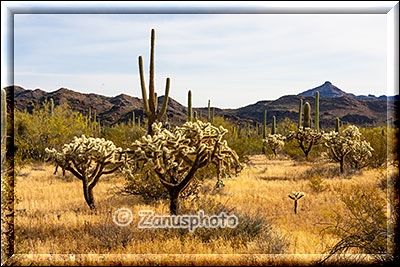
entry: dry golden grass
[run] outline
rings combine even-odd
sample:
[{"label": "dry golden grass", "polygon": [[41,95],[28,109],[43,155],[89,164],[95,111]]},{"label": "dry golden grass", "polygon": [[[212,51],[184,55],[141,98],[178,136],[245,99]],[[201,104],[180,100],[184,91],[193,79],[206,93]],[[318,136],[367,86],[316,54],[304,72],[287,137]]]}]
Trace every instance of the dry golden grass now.
[{"label": "dry golden grass", "polygon": [[[64,178],[59,174],[53,175],[54,167],[46,165],[29,166],[19,171],[17,178],[16,193],[18,200],[15,220],[18,239],[16,252],[41,255],[25,257],[25,263],[32,260],[39,264],[48,259],[48,254],[107,254],[102,258],[98,255],[94,258],[114,263],[114,258],[109,258],[108,254],[124,254],[125,260],[134,264],[168,264],[183,263],[186,259],[197,265],[227,264],[227,260],[231,257],[229,264],[274,264],[278,265],[283,262],[296,264],[316,259],[334,240],[328,235],[319,235],[322,227],[319,223],[328,221],[331,213],[341,205],[336,196],[338,190],[350,190],[351,185],[357,184],[369,187],[378,187],[382,178],[382,172],[375,170],[367,170],[351,175],[325,179],[328,189],[323,192],[317,193],[310,189],[307,172],[320,165],[335,168],[335,164],[323,162],[298,162],[290,160],[271,160],[261,155],[251,156],[250,164],[239,176],[225,180],[225,187],[217,193],[204,195],[200,199],[202,204],[182,203],[182,210],[195,210],[200,207],[206,207],[213,203],[231,209],[233,214],[253,218],[261,215],[276,233],[289,243],[284,251],[285,255],[261,255],[269,252],[270,237],[259,236],[253,240],[222,231],[215,235],[200,228],[193,233],[174,229],[138,229],[139,217],[135,216],[133,221],[130,226],[122,227],[115,225],[112,218],[114,212],[118,209],[124,207],[131,209],[134,215],[138,215],[139,210],[153,210],[155,214],[169,214],[168,201],[160,201],[150,204],[144,204],[140,197],[116,195],[113,188],[124,184],[123,177],[105,176],[94,189],[98,210],[94,212],[90,211],[83,198],[82,187],[79,180],[71,176]],[[299,201],[298,214],[293,213],[293,201],[286,196],[293,191],[302,191],[307,195]],[[175,262],[161,254],[178,254]],[[156,254],[152,263],[146,260],[147,254]],[[214,181],[207,181],[204,188],[212,188]],[[63,261],[72,262],[70,257],[60,256]],[[184,254],[208,254],[202,256],[190,255],[186,258]],[[126,254],[139,254],[134,258]],[[80,255],[79,260],[88,259]]]}]

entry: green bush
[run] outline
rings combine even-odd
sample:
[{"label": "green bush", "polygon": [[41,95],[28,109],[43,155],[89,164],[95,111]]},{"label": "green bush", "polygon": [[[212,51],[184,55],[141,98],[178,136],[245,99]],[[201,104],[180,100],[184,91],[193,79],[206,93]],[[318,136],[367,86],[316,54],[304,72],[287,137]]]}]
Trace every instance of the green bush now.
[{"label": "green bush", "polygon": [[112,141],[115,145],[124,149],[129,147],[132,143],[147,133],[145,129],[136,125],[132,126],[131,123],[120,123],[112,126],[106,127],[102,127],[101,133],[101,137],[103,137],[107,140]]},{"label": "green bush", "polygon": [[50,114],[50,102],[45,102],[41,105],[36,105],[31,113],[15,111],[15,156],[16,164],[20,165],[32,160],[37,161],[45,161],[45,147],[51,147],[61,151],[63,144],[71,142],[74,136],[80,136],[83,134],[89,137],[94,135],[93,128],[94,123],[90,123],[88,118],[77,112],[71,112],[67,105],[57,106],[54,109],[53,115]]}]

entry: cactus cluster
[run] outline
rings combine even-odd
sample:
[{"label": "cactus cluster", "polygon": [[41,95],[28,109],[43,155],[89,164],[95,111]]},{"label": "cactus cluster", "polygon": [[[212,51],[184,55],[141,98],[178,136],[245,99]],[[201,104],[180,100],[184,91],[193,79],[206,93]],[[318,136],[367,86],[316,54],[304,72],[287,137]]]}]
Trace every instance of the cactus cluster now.
[{"label": "cactus cluster", "polygon": [[277,152],[283,148],[285,143],[286,137],[279,134],[270,134],[265,138],[263,140],[263,147],[268,146],[270,147],[273,152],[275,157],[277,156]]},{"label": "cactus cluster", "polygon": [[[194,175],[197,170],[209,164],[214,164],[217,170],[218,180],[224,175],[230,175],[234,170],[237,174],[243,167],[235,151],[229,148],[226,141],[221,138],[228,132],[222,126],[218,127],[214,127],[209,123],[204,123],[200,121],[194,122],[187,122],[181,126],[176,127],[173,131],[163,128],[161,123],[154,123],[153,128],[154,136],[147,135],[134,142],[129,150],[125,152],[128,154],[127,166],[132,175],[139,171],[151,169],[155,171],[161,182],[169,192],[170,198],[170,210],[172,214],[176,214],[178,209],[178,198],[194,179]],[[139,169],[139,164],[142,164]]]},{"label": "cactus cluster", "polygon": [[61,167],[64,175],[65,171],[69,171],[80,180],[82,181],[85,200],[91,209],[96,209],[93,194],[93,189],[103,174],[108,174],[114,172],[122,165],[123,155],[120,153],[122,149],[114,145],[112,141],[107,141],[103,138],[88,138],[83,135],[80,137],[75,137],[71,143],[64,145],[61,152],[59,152],[55,149],[46,148],[46,152],[49,160],[53,161],[56,165],[55,174],[57,171],[58,167]]}]

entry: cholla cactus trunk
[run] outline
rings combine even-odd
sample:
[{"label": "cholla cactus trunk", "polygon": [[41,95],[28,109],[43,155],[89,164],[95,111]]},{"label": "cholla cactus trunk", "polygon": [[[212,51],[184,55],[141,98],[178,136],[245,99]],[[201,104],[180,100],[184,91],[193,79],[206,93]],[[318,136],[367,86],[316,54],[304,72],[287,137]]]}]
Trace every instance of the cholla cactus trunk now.
[{"label": "cholla cactus trunk", "polygon": [[193,118],[192,117],[192,93],[190,89],[188,92],[188,116],[187,121],[190,122],[191,122]]},{"label": "cholla cactus trunk", "polygon": [[299,108],[298,123],[298,129],[300,129],[302,125],[302,115],[303,101],[304,100],[300,99]]},{"label": "cholla cactus trunk", "polygon": [[340,127],[340,121],[338,117],[336,117],[335,126],[335,132],[339,133]]},{"label": "cholla cactus trunk", "polygon": [[276,118],[274,115],[273,118],[271,129],[271,134],[276,134]]},{"label": "cholla cactus trunk", "polygon": [[150,58],[149,91],[149,100],[147,97],[147,93],[146,86],[144,78],[143,65],[143,61],[140,55],[138,59],[141,85],[143,101],[143,106],[146,113],[148,117],[148,134],[152,136],[153,135],[152,124],[157,121],[161,119],[161,118],[166,112],[168,101],[169,92],[170,84],[170,78],[166,78],[166,85],[164,98],[161,110],[157,113],[157,96],[155,92],[154,83],[154,53],[155,35],[155,31],[156,30],[152,29],[151,34],[151,45]]},{"label": "cholla cactus trunk", "polygon": [[309,129],[311,126],[311,108],[309,103],[307,101],[304,106],[304,118],[303,127],[306,128],[308,127]]},{"label": "cholla cactus trunk", "polygon": [[7,116],[7,107],[6,96],[6,92],[2,87],[1,92],[1,144],[2,144],[6,142],[6,138]]},{"label": "cholla cactus trunk", "polygon": [[319,91],[317,91],[315,97],[316,97],[315,102],[315,128],[318,132],[319,130]]}]

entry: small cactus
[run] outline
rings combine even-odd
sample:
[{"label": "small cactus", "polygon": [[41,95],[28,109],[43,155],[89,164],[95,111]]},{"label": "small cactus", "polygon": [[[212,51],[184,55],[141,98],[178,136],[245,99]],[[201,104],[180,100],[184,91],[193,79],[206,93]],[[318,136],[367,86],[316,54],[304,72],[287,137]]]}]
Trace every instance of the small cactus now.
[{"label": "small cactus", "polygon": [[192,93],[190,89],[188,92],[188,117],[187,121],[190,122],[193,120],[192,115]]},{"label": "small cactus", "polygon": [[335,132],[339,133],[340,127],[340,121],[338,117],[336,117],[335,126]]},{"label": "small cactus", "polygon": [[316,97],[315,102],[315,128],[318,132],[319,130],[319,91],[317,91],[315,97]]},{"label": "small cactus", "polygon": [[306,128],[310,128],[311,126],[311,108],[309,103],[307,101],[304,105],[304,118],[303,127]]},{"label": "small cactus", "polygon": [[301,127],[302,121],[302,113],[303,101],[304,100],[300,99],[299,108],[298,124],[298,129],[302,128]]},{"label": "small cactus", "polygon": [[271,133],[272,135],[276,134],[276,118],[274,115],[273,118],[271,129]]},{"label": "small cactus", "polygon": [[50,114],[51,118],[53,118],[54,112],[54,102],[53,98],[50,98]]},{"label": "small cactus", "polygon": [[294,213],[297,214],[297,212],[298,200],[302,198],[304,195],[305,197],[305,193],[301,192],[292,192],[292,195],[289,194],[288,197],[293,200],[294,200]]},{"label": "small cactus", "polygon": [[267,138],[266,137],[266,131],[267,115],[267,111],[268,110],[264,109],[264,113],[263,128],[263,139]]}]

